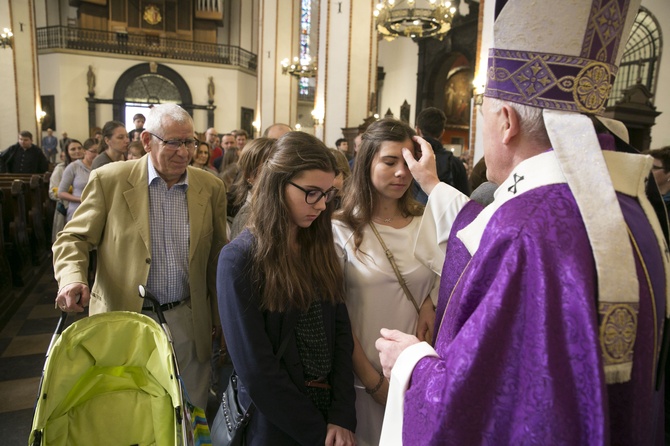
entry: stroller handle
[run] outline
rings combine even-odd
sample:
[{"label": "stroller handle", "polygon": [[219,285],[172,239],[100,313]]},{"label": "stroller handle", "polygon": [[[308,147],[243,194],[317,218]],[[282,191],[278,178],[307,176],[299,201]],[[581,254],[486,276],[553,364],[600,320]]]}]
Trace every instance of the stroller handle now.
[{"label": "stroller handle", "polygon": [[151,302],[153,309],[157,316],[157,317],[161,324],[165,324],[167,327],[167,323],[162,311],[160,303],[154,294],[147,288],[143,285],[139,285],[138,288],[140,298],[148,300]]}]

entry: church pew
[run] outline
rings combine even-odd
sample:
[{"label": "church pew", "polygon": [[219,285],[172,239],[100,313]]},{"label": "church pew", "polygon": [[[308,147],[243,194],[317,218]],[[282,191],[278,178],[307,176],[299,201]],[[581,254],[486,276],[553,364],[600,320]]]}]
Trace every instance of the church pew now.
[{"label": "church pew", "polygon": [[42,181],[41,176],[35,175],[30,175],[12,180],[11,178],[0,178],[0,185],[10,184],[17,179],[25,183],[24,198],[26,217],[26,227],[30,244],[31,261],[34,266],[40,266],[49,254],[50,246],[47,241],[44,229],[45,225],[45,218],[43,212],[44,203],[42,196]]},{"label": "church pew", "polygon": [[43,174],[0,174],[0,182],[4,179],[20,179],[26,181],[35,181],[30,178],[37,177],[38,179],[40,194],[36,199],[42,203],[41,212],[43,219],[43,229],[47,250],[50,250],[51,234],[56,203],[49,198],[49,184],[51,172],[47,172]]},{"label": "church pew", "polygon": [[[2,218],[2,205],[0,204],[0,307],[5,307],[4,300],[10,300],[14,299],[14,294],[12,276],[12,272],[9,261],[7,251],[5,248],[4,229],[4,222]],[[4,202],[6,198],[4,192],[0,189],[0,203]]]},{"label": "church pew", "polygon": [[20,180],[15,180],[9,184],[4,182],[0,183],[0,189],[3,193],[2,210],[4,245],[9,261],[12,273],[12,282],[15,287],[25,286],[33,275],[31,261],[30,243],[27,231],[26,219],[27,213],[25,209],[25,196],[26,184]]}]

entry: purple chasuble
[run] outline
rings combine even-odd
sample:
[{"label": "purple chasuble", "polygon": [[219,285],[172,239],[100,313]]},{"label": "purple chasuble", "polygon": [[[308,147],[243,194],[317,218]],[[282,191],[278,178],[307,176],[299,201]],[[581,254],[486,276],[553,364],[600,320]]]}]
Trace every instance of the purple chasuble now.
[{"label": "purple chasuble", "polygon": [[494,213],[485,230],[476,254],[471,257],[455,233],[472,221],[481,208],[473,204],[466,205],[456,219],[448,241],[437,312],[435,349],[439,356],[422,358],[414,369],[410,386],[405,396],[403,438],[404,445],[479,445],[527,444],[548,445],[662,444],[663,390],[655,392],[657,361],[665,312],[665,279],[658,245],[648,222],[636,200],[619,194],[622,210],[634,239],[640,294],[640,302],[632,379],[624,384],[606,385],[598,329],[596,270],[587,235],[576,204],[567,184],[554,184],[533,189],[509,200]]}]

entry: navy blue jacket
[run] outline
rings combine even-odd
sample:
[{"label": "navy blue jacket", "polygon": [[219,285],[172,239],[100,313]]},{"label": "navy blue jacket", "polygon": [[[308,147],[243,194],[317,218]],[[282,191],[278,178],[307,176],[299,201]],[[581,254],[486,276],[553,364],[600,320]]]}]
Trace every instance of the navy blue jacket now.
[{"label": "navy blue jacket", "polygon": [[[353,342],[349,318],[345,304],[323,304],[323,318],[328,347],[333,357],[332,370],[328,378],[332,388],[332,402],[326,421],[307,395],[301,360],[295,339],[294,329],[299,314],[294,311],[280,312],[260,311],[260,284],[252,283],[251,268],[253,235],[247,229],[222,249],[217,270],[217,285],[219,312],[227,347],[240,380],[240,401],[246,407],[252,399],[256,407],[247,430],[247,445],[324,445],[328,422],[355,431],[356,425],[354,379],[352,362]],[[286,335],[292,336],[282,357],[279,361],[275,355]]]}]

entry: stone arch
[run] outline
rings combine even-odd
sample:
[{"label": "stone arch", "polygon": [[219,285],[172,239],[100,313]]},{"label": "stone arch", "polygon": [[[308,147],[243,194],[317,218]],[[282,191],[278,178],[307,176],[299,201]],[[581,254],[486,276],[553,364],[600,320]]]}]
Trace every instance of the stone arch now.
[{"label": "stone arch", "polygon": [[[138,103],[156,104],[164,102],[174,102],[180,105],[192,115],[194,108],[190,89],[181,75],[174,70],[164,65],[151,62],[135,65],[124,72],[116,82],[113,95],[113,119],[125,122],[125,105],[128,101],[129,88],[134,91],[132,101]],[[138,85],[145,85],[146,97],[138,97]]]}]

